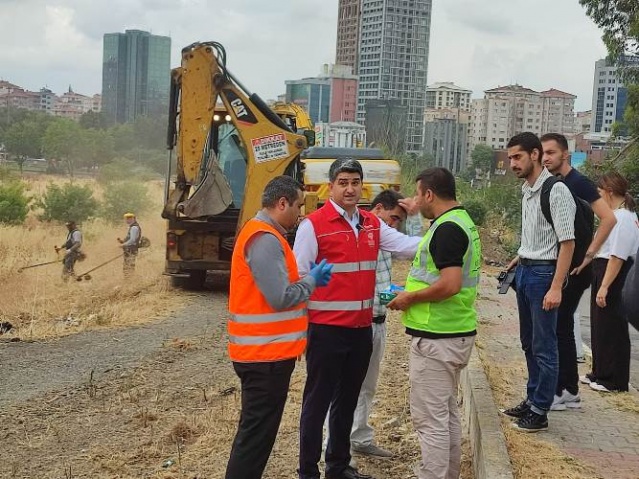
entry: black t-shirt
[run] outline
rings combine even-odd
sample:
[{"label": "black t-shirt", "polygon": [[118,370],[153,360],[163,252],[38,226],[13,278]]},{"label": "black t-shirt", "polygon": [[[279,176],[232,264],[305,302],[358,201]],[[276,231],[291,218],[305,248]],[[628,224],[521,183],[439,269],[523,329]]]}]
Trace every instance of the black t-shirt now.
[{"label": "black t-shirt", "polygon": [[[458,224],[448,221],[438,226],[434,232],[429,245],[429,252],[436,266],[440,270],[449,267],[463,267],[463,259],[469,246],[469,239],[466,233]],[[476,331],[464,333],[434,333],[406,328],[406,333],[412,336],[434,339],[456,337],[461,337],[474,336]],[[448,210],[463,209],[462,205]],[[430,223],[433,224],[438,219],[435,219]]]},{"label": "black t-shirt", "polygon": [[601,198],[594,182],[574,168],[563,178],[563,180],[573,194],[578,197],[591,204]]},{"label": "black t-shirt", "polygon": [[[429,246],[429,251],[437,268],[441,270],[447,267],[459,267],[463,266],[463,258],[468,248],[469,242],[468,237],[464,231],[458,224],[451,222],[445,222],[437,227],[434,233]],[[454,207],[453,209],[464,209],[461,207]]]}]

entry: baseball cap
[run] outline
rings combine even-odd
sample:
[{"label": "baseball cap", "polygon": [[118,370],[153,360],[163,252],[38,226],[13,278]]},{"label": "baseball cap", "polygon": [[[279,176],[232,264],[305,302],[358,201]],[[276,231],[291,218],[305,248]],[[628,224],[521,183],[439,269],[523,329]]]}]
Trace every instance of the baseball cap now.
[{"label": "baseball cap", "polygon": [[128,212],[130,213],[126,213],[122,216],[125,218],[134,218],[135,216],[135,214]]}]

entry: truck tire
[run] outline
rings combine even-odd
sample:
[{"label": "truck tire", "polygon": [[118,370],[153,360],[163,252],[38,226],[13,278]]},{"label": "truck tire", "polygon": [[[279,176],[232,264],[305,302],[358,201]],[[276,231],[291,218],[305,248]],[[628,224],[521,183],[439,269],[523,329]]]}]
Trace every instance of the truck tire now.
[{"label": "truck tire", "polygon": [[202,270],[193,270],[189,271],[184,272],[190,274],[190,276],[186,278],[180,277],[172,277],[171,282],[172,286],[183,289],[188,290],[194,291],[203,289],[205,284],[206,278],[206,271]]}]

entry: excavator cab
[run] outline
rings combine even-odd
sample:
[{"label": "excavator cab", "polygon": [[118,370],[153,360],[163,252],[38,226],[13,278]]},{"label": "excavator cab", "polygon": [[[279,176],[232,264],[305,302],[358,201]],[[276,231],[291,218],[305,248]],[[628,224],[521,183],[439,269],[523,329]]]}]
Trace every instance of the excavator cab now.
[{"label": "excavator cab", "polygon": [[292,129],[256,95],[249,92],[226,68],[226,53],[222,45],[216,42],[193,43],[183,49],[181,67],[172,70],[167,143],[170,154],[165,189],[165,203],[162,215],[167,221],[166,262],[165,273],[173,278],[174,284],[194,289],[203,286],[208,270],[229,271],[236,233],[261,207],[261,196],[265,186],[275,176],[287,174],[302,182],[303,174],[300,154],[309,144],[307,136]]}]

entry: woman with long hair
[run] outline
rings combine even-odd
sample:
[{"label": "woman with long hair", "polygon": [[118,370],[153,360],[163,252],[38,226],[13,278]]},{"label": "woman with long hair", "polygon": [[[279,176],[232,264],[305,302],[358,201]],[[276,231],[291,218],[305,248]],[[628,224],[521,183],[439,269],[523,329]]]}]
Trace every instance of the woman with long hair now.
[{"label": "woman with long hair", "polygon": [[639,223],[635,209],[635,203],[628,191],[628,181],[618,173],[610,172],[602,176],[597,184],[599,193],[614,212],[617,222],[609,236],[595,256],[593,263],[593,277],[591,291],[591,335],[593,360],[592,372],[581,378],[583,382],[589,384],[592,389],[602,392],[621,391],[628,391],[630,364],[630,351],[629,326],[619,310],[621,290],[623,286],[623,278],[619,276],[625,261],[639,249]]}]

